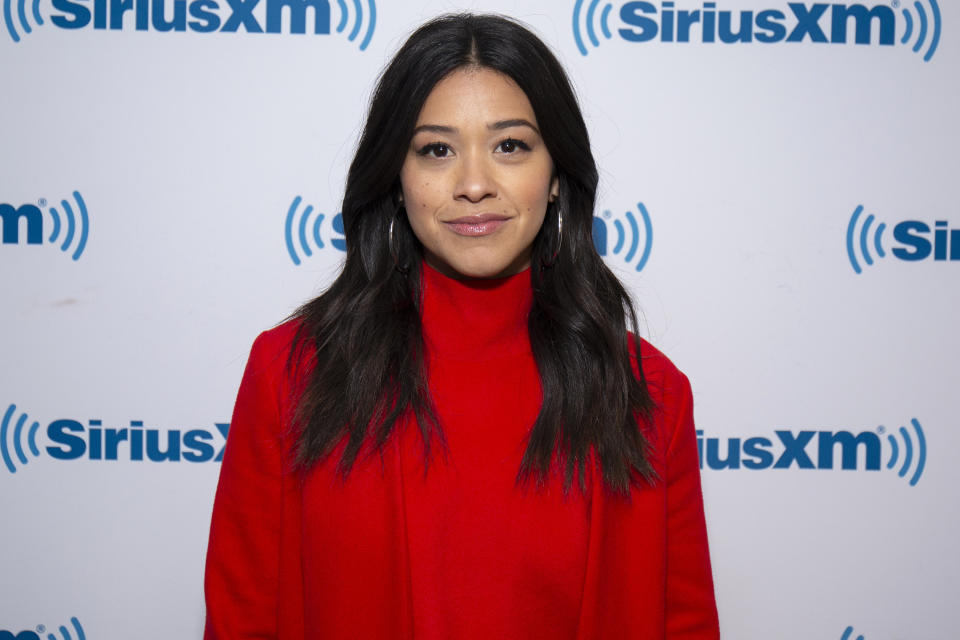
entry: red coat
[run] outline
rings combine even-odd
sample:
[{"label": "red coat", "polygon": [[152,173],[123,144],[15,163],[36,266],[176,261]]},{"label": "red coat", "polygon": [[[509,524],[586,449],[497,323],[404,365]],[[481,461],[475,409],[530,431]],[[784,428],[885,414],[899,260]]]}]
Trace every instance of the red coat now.
[{"label": "red coat", "polygon": [[254,344],[236,402],[214,506],[206,569],[207,639],[396,638],[438,639],[502,638],[641,639],[719,638],[703,510],[690,384],[663,354],[643,342],[640,359],[658,410],[651,434],[652,461],[660,479],[654,486],[633,490],[630,502],[605,492],[596,469],[589,469],[586,495],[575,490],[564,499],[558,477],[542,492],[516,490],[514,480],[540,401],[539,379],[529,346],[525,320],[532,298],[528,271],[479,287],[446,278],[425,266],[424,331],[429,363],[429,384],[450,452],[446,460],[436,447],[425,475],[419,430],[408,427],[391,439],[383,457],[360,458],[344,483],[332,473],[343,445],[302,479],[288,470],[293,442],[289,427],[294,397],[284,369],[295,325],[290,322],[260,335]]}]

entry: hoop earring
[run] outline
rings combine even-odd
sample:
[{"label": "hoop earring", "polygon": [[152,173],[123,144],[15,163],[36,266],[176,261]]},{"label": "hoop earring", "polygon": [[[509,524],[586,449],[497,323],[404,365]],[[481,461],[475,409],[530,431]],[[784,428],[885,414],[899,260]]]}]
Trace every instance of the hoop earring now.
[{"label": "hoop earring", "polygon": [[558,258],[562,246],[563,234],[562,236],[563,226],[563,219],[562,210],[558,204],[554,203],[557,213],[558,220],[557,227],[558,238],[557,247],[548,261],[541,261],[543,267],[549,268],[553,266]]},{"label": "hoop earring", "polygon": [[409,265],[403,265],[400,261],[399,252],[394,245],[394,225],[398,215],[403,206],[403,202],[400,201],[394,214],[391,218],[388,231],[388,249],[394,264],[395,269],[402,274],[406,275],[409,270]]}]

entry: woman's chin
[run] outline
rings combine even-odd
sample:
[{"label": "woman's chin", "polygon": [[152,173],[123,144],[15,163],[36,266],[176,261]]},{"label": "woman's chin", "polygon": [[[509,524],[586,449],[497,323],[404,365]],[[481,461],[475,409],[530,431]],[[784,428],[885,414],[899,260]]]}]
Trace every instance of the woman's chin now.
[{"label": "woman's chin", "polygon": [[464,256],[459,256],[452,260],[445,260],[436,256],[428,256],[426,260],[428,264],[445,275],[457,279],[489,279],[505,277],[518,273],[529,267],[529,257],[517,258],[510,260],[502,258],[478,256],[472,259]]}]

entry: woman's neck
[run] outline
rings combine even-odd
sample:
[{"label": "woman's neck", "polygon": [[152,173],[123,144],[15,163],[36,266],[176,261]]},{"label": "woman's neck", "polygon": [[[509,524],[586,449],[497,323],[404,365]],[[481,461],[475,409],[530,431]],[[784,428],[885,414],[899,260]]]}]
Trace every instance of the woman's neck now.
[{"label": "woman's neck", "polygon": [[529,352],[529,340],[527,332],[527,321],[533,299],[529,268],[504,278],[455,280],[424,262],[422,270],[423,301],[422,308],[423,334],[429,357],[482,360]]}]

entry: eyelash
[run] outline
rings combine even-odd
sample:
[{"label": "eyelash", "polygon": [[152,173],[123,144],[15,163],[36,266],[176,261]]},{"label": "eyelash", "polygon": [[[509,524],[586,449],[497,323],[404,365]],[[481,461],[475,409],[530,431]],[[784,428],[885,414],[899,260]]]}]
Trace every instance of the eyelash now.
[{"label": "eyelash", "polygon": [[523,151],[530,151],[530,146],[522,140],[515,138],[508,138],[497,144],[498,148],[505,144],[509,143],[515,145],[516,148]]},{"label": "eyelash", "polygon": [[[441,160],[444,156],[439,156],[435,155],[438,150],[444,149],[449,150],[449,145],[439,142],[435,142],[424,145],[417,150],[417,154],[424,157],[431,156]],[[509,152],[503,152],[511,155],[518,150],[525,151],[530,151],[530,146],[522,140],[517,138],[506,138],[498,143],[497,148],[499,148],[506,144],[513,144],[516,150]]]},{"label": "eyelash", "polygon": [[416,151],[419,156],[431,156],[435,158],[439,158],[443,156],[438,156],[433,153],[441,149],[449,149],[448,145],[441,143],[430,143],[423,146]]}]

